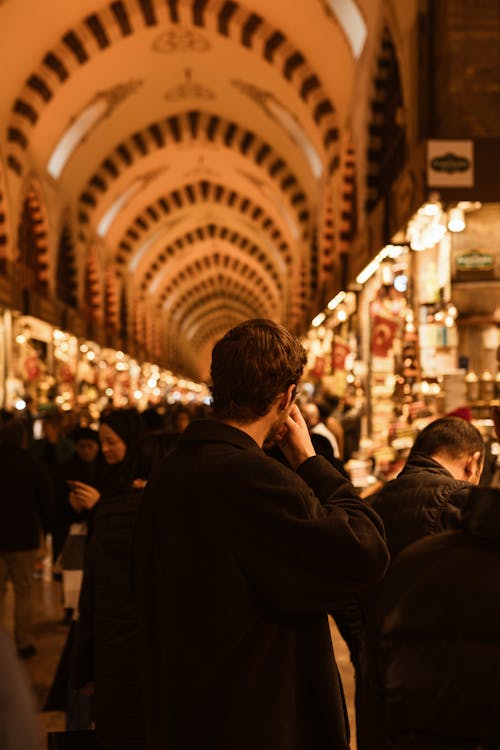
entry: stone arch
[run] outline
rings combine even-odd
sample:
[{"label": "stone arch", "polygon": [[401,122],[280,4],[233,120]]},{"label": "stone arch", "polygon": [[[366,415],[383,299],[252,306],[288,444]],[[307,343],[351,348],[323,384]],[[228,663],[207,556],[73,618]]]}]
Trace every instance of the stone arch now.
[{"label": "stone arch", "polygon": [[154,259],[145,272],[138,280],[138,287],[144,292],[153,279],[154,275],[159,272],[163,265],[176,258],[185,248],[210,239],[216,240],[218,239],[227,241],[240,250],[244,251],[249,257],[254,259],[261,265],[263,270],[274,282],[276,289],[283,292],[283,280],[276,266],[265,252],[254,243],[249,237],[238,231],[223,224],[208,223],[196,226],[174,239],[165,246],[162,251],[156,254]]},{"label": "stone arch", "polygon": [[286,195],[301,224],[307,224],[310,216],[306,194],[295,175],[277,152],[256,134],[247,128],[213,113],[191,110],[148,125],[117,145],[115,149],[102,161],[100,167],[89,179],[79,198],[79,218],[82,224],[89,224],[91,213],[116,179],[127,169],[156,150],[165,148],[169,144],[178,144],[188,140],[200,138],[233,150],[250,159],[258,166],[267,172],[278,185],[280,191]]},{"label": "stone arch", "polygon": [[101,52],[129,36],[144,29],[163,24],[183,25],[200,29],[205,29],[229,39],[260,56],[267,63],[274,66],[305,103],[320,132],[328,163],[328,170],[331,174],[338,166],[338,144],[339,132],[335,108],[320,79],[303,54],[278,28],[274,27],[262,17],[234,0],[215,0],[209,3],[196,0],[130,0],[117,0],[89,15],[63,35],[59,42],[45,52],[41,64],[28,75],[25,85],[14,102],[7,134],[10,149],[7,158],[8,167],[20,175],[23,171],[23,156],[29,147],[30,129],[37,122],[43,109],[52,99],[58,90],[79,68]]},{"label": "stone arch", "polygon": [[199,269],[196,264],[188,265],[168,283],[163,288],[158,297],[157,305],[160,309],[168,300],[169,308],[169,318],[174,319],[188,300],[192,300],[207,290],[214,291],[220,283],[225,290],[237,290],[236,293],[249,304],[257,317],[257,312],[261,311],[261,317],[272,317],[274,312],[273,298],[269,296],[269,291],[262,278],[250,279],[241,276],[238,268],[230,264],[230,259],[224,253],[218,253],[212,258],[205,258],[205,271],[201,279]]},{"label": "stone arch", "polygon": [[292,256],[290,248],[279,228],[262,207],[245,196],[222,185],[204,180],[193,183],[186,184],[157,199],[143,209],[125,231],[117,244],[120,253],[130,253],[135,243],[144,238],[149,231],[166,216],[182,208],[190,207],[199,203],[206,203],[213,202],[233,209],[255,222],[267,234],[283,256],[288,267],[292,264]]}]

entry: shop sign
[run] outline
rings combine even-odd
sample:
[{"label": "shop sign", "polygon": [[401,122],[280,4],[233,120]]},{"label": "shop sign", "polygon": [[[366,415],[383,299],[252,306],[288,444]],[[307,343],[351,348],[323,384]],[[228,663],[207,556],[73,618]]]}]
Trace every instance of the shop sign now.
[{"label": "shop sign", "polygon": [[427,182],[429,187],[474,187],[474,153],[472,140],[428,140],[427,145]]},{"label": "shop sign", "polygon": [[456,266],[459,271],[489,271],[493,269],[494,259],[491,254],[477,250],[472,250],[464,254],[457,256],[456,261]]}]

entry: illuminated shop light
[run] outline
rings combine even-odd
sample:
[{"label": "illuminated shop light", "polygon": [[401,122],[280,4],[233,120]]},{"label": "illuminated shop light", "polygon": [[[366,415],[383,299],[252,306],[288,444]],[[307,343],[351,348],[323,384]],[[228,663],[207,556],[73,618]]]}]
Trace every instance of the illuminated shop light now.
[{"label": "illuminated shop light", "polygon": [[337,317],[340,322],[342,322],[346,321],[348,316],[346,310],[344,306],[340,307],[337,312]]},{"label": "illuminated shop light", "polygon": [[20,398],[15,401],[15,408],[20,411],[24,410],[25,409],[27,405],[24,399],[23,399]]},{"label": "illuminated shop light", "polygon": [[399,292],[403,293],[407,291],[408,283],[408,277],[404,274],[400,274],[395,277],[394,282],[394,288]]},{"label": "illuminated shop light", "polygon": [[326,315],[322,312],[320,312],[312,321],[312,325],[313,327],[317,327],[321,325],[324,321],[326,319]]},{"label": "illuminated shop light", "polygon": [[346,293],[345,291],[341,291],[332,299],[331,299],[327,306],[329,310],[334,310],[346,297]]},{"label": "illuminated shop light", "polygon": [[429,217],[439,216],[441,212],[441,205],[436,202],[430,202],[425,204],[422,208],[422,214]]},{"label": "illuminated shop light", "polygon": [[364,269],[360,272],[356,278],[356,282],[359,284],[364,284],[378,269],[383,260],[389,258],[394,259],[402,255],[405,247],[398,245],[386,245]]},{"label": "illuminated shop light", "polygon": [[450,210],[449,215],[447,226],[450,232],[459,232],[464,231],[466,226],[465,222],[465,218],[463,209],[459,207],[456,207]]},{"label": "illuminated shop light", "polygon": [[336,16],[349,42],[354,58],[359,59],[365,44],[367,36],[367,26],[357,4],[354,0],[327,0],[328,5]]}]

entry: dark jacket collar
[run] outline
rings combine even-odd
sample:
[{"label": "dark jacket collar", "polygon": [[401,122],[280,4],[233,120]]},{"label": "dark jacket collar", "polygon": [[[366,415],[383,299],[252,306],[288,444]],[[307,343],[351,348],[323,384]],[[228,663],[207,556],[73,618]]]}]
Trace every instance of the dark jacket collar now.
[{"label": "dark jacket collar", "polygon": [[189,442],[225,442],[244,449],[252,448],[258,450],[262,450],[254,440],[248,434],[241,430],[218,420],[210,419],[204,419],[200,420],[196,420],[189,424],[180,439],[180,443]]},{"label": "dark jacket collar", "polygon": [[410,454],[403,469],[400,474],[401,475],[415,472],[419,472],[423,470],[438,474],[443,474],[453,479],[454,479],[453,475],[440,463],[427,455],[418,453]]}]

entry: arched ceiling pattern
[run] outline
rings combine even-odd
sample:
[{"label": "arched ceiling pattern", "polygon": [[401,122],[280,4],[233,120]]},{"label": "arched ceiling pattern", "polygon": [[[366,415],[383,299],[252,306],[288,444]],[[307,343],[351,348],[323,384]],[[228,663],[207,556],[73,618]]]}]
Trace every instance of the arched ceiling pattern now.
[{"label": "arched ceiling pattern", "polygon": [[[32,174],[39,176],[63,212],[70,212],[82,295],[96,309],[99,295],[88,291],[97,278],[115,279],[129,310],[120,312],[122,321],[129,321],[134,336],[159,328],[163,363],[193,377],[207,377],[207,355],[216,338],[232,325],[252,316],[271,317],[299,333],[307,327],[319,291],[339,267],[333,235],[344,207],[332,188],[344,153],[355,94],[356,67],[368,33],[365,0],[295,0],[284,5],[280,0],[78,0],[68,3],[58,0],[5,0],[0,5],[2,27],[27,30],[25,19],[30,17],[30,42],[18,68],[5,66],[0,117],[7,125],[2,139],[7,174],[19,195]],[[15,45],[6,37],[4,51],[14,59]]]}]

